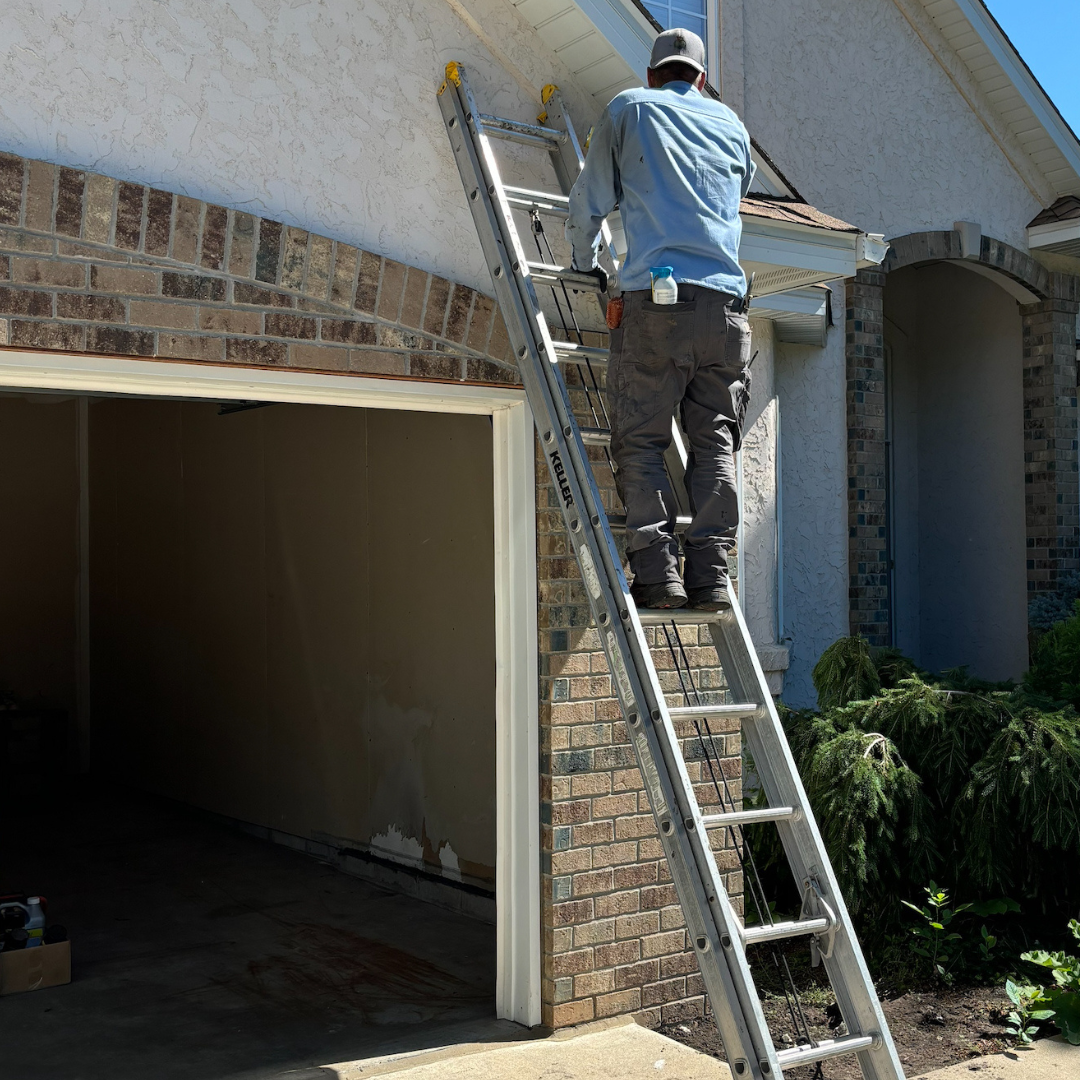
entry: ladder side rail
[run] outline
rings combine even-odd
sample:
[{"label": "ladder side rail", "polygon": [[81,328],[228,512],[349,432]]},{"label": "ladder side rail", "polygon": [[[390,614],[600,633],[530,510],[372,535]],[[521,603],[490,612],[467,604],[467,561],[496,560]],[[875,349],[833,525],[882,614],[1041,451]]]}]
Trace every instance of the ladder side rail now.
[{"label": "ladder side rail", "polygon": [[[635,610],[629,597],[609,528],[563,384],[554,361],[554,353],[507,208],[496,209],[500,189],[488,146],[468,120],[478,113],[460,76],[440,92],[440,101],[451,142],[501,305],[518,317],[505,322],[521,362],[522,376],[542,433],[550,473],[564,498],[563,512],[581,569],[633,745],[649,792],[664,847],[721,1032],[738,1076],[779,1075],[779,1065],[742,951],[732,947],[739,927],[721,882],[703,827],[680,829],[672,819],[673,809],[686,821],[701,817],[696,805],[685,801],[692,789]],[[726,1007],[728,1000],[740,1003],[739,1013]],[[756,1030],[746,1024],[747,1013],[755,1017]],[[672,776],[680,778],[684,791],[678,792]],[[604,575],[597,573],[597,561],[604,563]],[[702,921],[705,911],[713,914],[707,925]],[[480,143],[484,159],[477,153],[473,141]],[[526,339],[524,330],[531,330],[535,340]],[[660,757],[667,768],[656,768]]]},{"label": "ladder side rail", "polygon": [[[584,165],[585,159],[583,150],[560,90],[556,86],[545,87],[543,99],[547,110],[545,115],[552,128],[562,128],[566,133],[567,139],[551,150],[552,161],[564,195],[568,196],[572,187]],[[620,267],[620,258],[613,245],[611,230],[606,219],[601,227],[603,249],[610,263],[610,268],[617,272]]]},{"label": "ladder side rail", "polygon": [[739,605],[735,602],[722,618],[710,623],[713,641],[732,694],[743,700],[758,700],[764,704],[757,718],[744,723],[744,737],[753,756],[755,768],[771,806],[794,806],[803,812],[797,817],[775,823],[793,874],[800,885],[810,876],[816,879],[838,922],[830,956],[822,958],[842,1015],[853,1035],[877,1034],[876,1046],[857,1051],[865,1080],[904,1080],[904,1073],[847,910],[819,830]]}]

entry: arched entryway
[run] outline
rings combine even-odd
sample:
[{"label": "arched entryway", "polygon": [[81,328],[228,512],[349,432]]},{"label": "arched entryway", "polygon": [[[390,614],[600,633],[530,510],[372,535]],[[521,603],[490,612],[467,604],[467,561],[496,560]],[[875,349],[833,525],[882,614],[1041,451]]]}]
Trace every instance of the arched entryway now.
[{"label": "arched entryway", "polygon": [[993,678],[1017,676],[1025,670],[1027,658],[1023,434],[1022,327],[1018,303],[1002,287],[956,263],[942,262],[890,272],[884,296],[884,323],[887,433],[889,452],[888,492],[893,644],[933,671],[967,664],[975,674]]},{"label": "arched entryway", "polygon": [[1019,675],[1026,666],[1026,605],[1033,594],[1054,589],[1060,575],[1077,566],[1080,551],[1080,488],[1077,483],[1076,330],[1080,278],[1050,271],[1019,250],[983,235],[977,226],[958,222],[954,231],[914,234],[894,240],[881,271],[863,271],[849,285],[847,318],[850,578],[851,629],[877,645],[896,644],[929,668],[968,665],[974,674],[994,678]]}]

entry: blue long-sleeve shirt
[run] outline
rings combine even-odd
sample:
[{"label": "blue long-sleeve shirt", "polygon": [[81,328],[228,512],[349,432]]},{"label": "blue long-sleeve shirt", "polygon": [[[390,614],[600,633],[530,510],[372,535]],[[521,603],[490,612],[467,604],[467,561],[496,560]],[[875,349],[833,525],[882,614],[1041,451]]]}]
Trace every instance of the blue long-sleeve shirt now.
[{"label": "blue long-sleeve shirt", "polygon": [[673,266],[675,280],[743,296],[747,282],[737,259],[742,230],[738,204],[748,190],[754,173],[748,133],[736,114],[722,103],[703,96],[687,82],[672,82],[661,88],[624,90],[611,101],[594,130],[585,166],[570,194],[566,235],[573,248],[573,265],[581,270],[594,268],[602,220],[618,205],[627,239],[627,253],[619,274],[620,288],[627,292],[651,287],[650,266]]}]

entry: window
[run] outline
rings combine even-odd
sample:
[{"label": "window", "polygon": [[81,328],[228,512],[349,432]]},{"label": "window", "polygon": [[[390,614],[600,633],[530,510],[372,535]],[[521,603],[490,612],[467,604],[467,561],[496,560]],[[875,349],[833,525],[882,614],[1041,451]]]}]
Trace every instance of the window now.
[{"label": "window", "polygon": [[688,29],[698,34],[706,44],[707,72],[710,83],[719,88],[720,84],[720,11],[719,0],[643,0],[646,8],[662,27],[669,29],[678,27]]},{"label": "window", "polygon": [[677,27],[691,30],[707,42],[706,15],[706,0],[645,0],[645,6],[662,27],[669,29]]}]

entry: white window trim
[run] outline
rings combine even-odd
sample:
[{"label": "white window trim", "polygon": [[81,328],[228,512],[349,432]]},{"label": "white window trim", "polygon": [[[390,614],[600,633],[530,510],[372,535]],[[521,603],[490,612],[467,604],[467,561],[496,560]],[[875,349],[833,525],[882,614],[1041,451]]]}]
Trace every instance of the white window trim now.
[{"label": "white window trim", "polygon": [[496,681],[496,879],[497,935],[496,1009],[498,1017],[535,1027],[541,1020],[539,758],[537,664],[534,440],[531,413],[522,390],[268,369],[254,369],[154,360],[136,360],[0,348],[0,389],[221,400],[251,400],[483,415],[491,415],[493,428]]}]

